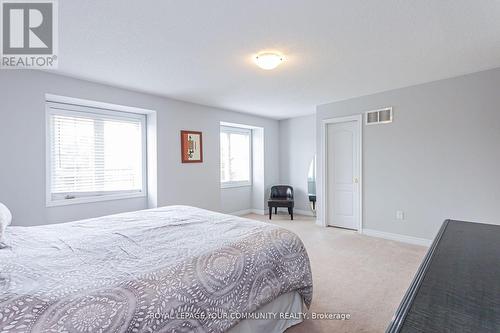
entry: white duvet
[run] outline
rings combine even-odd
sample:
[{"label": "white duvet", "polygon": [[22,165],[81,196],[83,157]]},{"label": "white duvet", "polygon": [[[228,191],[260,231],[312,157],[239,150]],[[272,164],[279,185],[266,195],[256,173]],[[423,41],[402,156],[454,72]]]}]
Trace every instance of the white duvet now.
[{"label": "white duvet", "polygon": [[239,319],[231,317],[231,313],[251,312],[281,295],[293,291],[298,291],[307,306],[312,300],[312,280],[308,256],[300,239],[292,232],[269,224],[184,206],[172,206],[56,225],[29,227],[9,227],[8,248],[0,249],[0,332],[95,332],[99,331],[110,332],[223,332],[237,324]]}]

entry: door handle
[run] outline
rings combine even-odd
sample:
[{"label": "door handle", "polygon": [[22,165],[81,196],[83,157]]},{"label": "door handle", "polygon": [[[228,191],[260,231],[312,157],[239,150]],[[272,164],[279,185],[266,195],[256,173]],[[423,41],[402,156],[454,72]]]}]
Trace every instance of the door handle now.
[{"label": "door handle", "polygon": [[359,180],[358,177],[354,177],[353,182],[357,184],[358,182],[359,184]]}]

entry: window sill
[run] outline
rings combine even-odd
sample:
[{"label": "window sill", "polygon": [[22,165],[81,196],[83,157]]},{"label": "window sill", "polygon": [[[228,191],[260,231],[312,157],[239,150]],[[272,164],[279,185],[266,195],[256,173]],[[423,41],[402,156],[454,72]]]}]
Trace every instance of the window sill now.
[{"label": "window sill", "polygon": [[59,200],[55,200],[47,199],[46,207],[56,207],[61,206],[81,204],[99,202],[107,201],[128,199],[135,198],[147,197],[147,194],[144,192],[137,192],[139,193],[116,194],[97,196],[76,198],[72,199]]},{"label": "window sill", "polygon": [[249,182],[231,182],[229,183],[221,183],[221,189],[237,188],[242,187],[251,187],[253,183]]}]

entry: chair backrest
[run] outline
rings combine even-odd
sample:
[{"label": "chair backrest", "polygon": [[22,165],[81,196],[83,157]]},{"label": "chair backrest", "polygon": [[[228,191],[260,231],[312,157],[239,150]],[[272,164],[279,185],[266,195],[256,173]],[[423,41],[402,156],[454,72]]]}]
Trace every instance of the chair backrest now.
[{"label": "chair backrest", "polygon": [[271,187],[271,191],[270,198],[275,199],[279,198],[280,199],[293,199],[294,195],[293,194],[293,188],[292,186],[284,185],[276,185]]}]

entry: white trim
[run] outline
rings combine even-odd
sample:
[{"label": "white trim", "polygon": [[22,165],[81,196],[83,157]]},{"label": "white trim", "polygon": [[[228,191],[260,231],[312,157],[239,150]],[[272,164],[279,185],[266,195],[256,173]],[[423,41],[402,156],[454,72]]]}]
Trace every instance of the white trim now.
[{"label": "white trim", "polygon": [[[248,180],[240,181],[226,181],[224,182],[220,181],[220,188],[223,189],[227,188],[246,187],[251,187],[253,178],[253,132],[251,128],[238,126],[240,127],[224,125],[223,126],[222,121],[218,133],[230,133],[243,134],[248,135],[249,139],[249,175],[248,173],[249,178]],[[221,143],[219,138],[219,173],[220,175],[221,166],[220,147]]]},{"label": "white trim", "polygon": [[253,214],[262,215],[266,215],[266,211],[263,209],[254,209],[256,208],[252,209],[251,211]]},{"label": "white trim", "polygon": [[433,240],[422,238],[418,238],[416,237],[399,234],[384,232],[371,229],[364,229],[362,233],[367,236],[376,237],[396,241],[412,244],[424,246],[430,246]]},{"label": "white trim", "polygon": [[321,132],[322,152],[322,187],[321,220],[318,224],[327,227],[326,218],[327,207],[326,202],[328,202],[327,195],[326,176],[327,154],[327,142],[326,129],[328,124],[337,123],[350,122],[354,121],[357,122],[359,138],[358,143],[358,150],[359,172],[358,178],[359,180],[359,187],[358,218],[358,233],[363,233],[363,163],[362,159],[363,155],[363,137],[362,133],[363,125],[363,118],[362,114],[326,119],[322,120]]},{"label": "white trim", "polygon": [[305,210],[293,209],[294,215],[296,214],[299,215],[305,216],[314,217],[314,213],[311,211]]},{"label": "white trim", "polygon": [[229,213],[225,213],[228,215],[241,216],[247,215],[252,213],[252,209],[244,209],[246,210],[242,210]]},{"label": "white trim", "polygon": [[[297,215],[307,216],[310,217],[314,217],[314,213],[312,211],[296,209],[294,208],[293,210],[294,216]],[[285,212],[288,214],[287,208],[279,207],[278,208],[278,212],[283,211],[281,212]]]},{"label": "white trim", "polygon": [[265,215],[265,211],[264,210],[256,209],[244,209],[246,210],[234,211],[236,212],[227,213],[225,214],[237,216],[241,216],[250,214]]},{"label": "white trim", "polygon": [[56,114],[60,114],[72,116],[77,116],[82,114],[87,115],[95,115],[98,117],[108,117],[113,119],[124,120],[134,119],[141,120],[146,118],[146,114],[140,113],[135,113],[106,109],[96,108],[91,106],[70,104],[54,102],[47,101],[46,103],[48,107],[50,113]]},{"label": "white trim", "polygon": [[[154,114],[154,111],[105,103],[48,94],[45,94],[46,100],[46,112],[45,116],[46,124],[45,140],[46,176],[46,207],[52,207],[106,201],[133,198],[148,197],[148,165],[147,161],[148,157],[147,150],[147,115]],[[60,115],[65,115],[76,116],[80,114],[88,114],[91,113],[115,119],[136,119],[140,121],[142,134],[142,188],[139,192],[135,191],[125,193],[88,196],[62,200],[54,200],[51,191],[52,164],[51,157],[51,115],[55,114]],[[65,104],[64,108],[59,107],[61,103]]]},{"label": "white trim", "polygon": [[127,199],[136,198],[146,197],[148,195],[144,192],[138,192],[136,193],[117,194],[113,194],[98,196],[93,196],[76,198],[72,199],[58,200],[50,200],[49,196],[47,199],[46,207],[55,207],[68,205],[89,203],[107,201]]},{"label": "white trim", "polygon": [[[255,209],[244,209],[246,210],[235,211],[237,212],[226,213],[230,215],[240,216],[250,214],[263,215],[263,216],[268,214],[269,213],[265,211],[267,210]],[[294,209],[294,214],[298,215],[314,217],[313,213],[309,211],[301,210]]]},{"label": "white trim", "polygon": [[243,127],[237,127],[233,126],[221,125],[220,127],[220,131],[223,132],[227,133],[246,134],[250,135],[252,134],[252,130],[251,128]]},{"label": "white trim", "polygon": [[157,165],[158,167],[157,158],[157,119],[156,112],[146,114],[146,140],[147,146],[146,150],[147,160],[147,190],[148,208],[154,208],[158,207],[158,188]]},{"label": "white trim", "polygon": [[228,127],[240,129],[247,129],[249,130],[260,129],[263,127],[259,127],[251,125],[241,124],[237,123],[225,122],[221,121],[220,124],[221,127]]},{"label": "white trim", "polygon": [[229,181],[227,182],[221,182],[220,184],[220,188],[223,189],[235,188],[244,187],[250,187],[252,186],[252,182],[250,181]]},{"label": "white trim", "polygon": [[144,114],[155,113],[155,111],[153,110],[142,108],[127,106],[109,103],[77,98],[69,97],[46,93],[45,98],[46,102],[51,102],[83,106],[105,110],[125,112],[136,114]]}]

